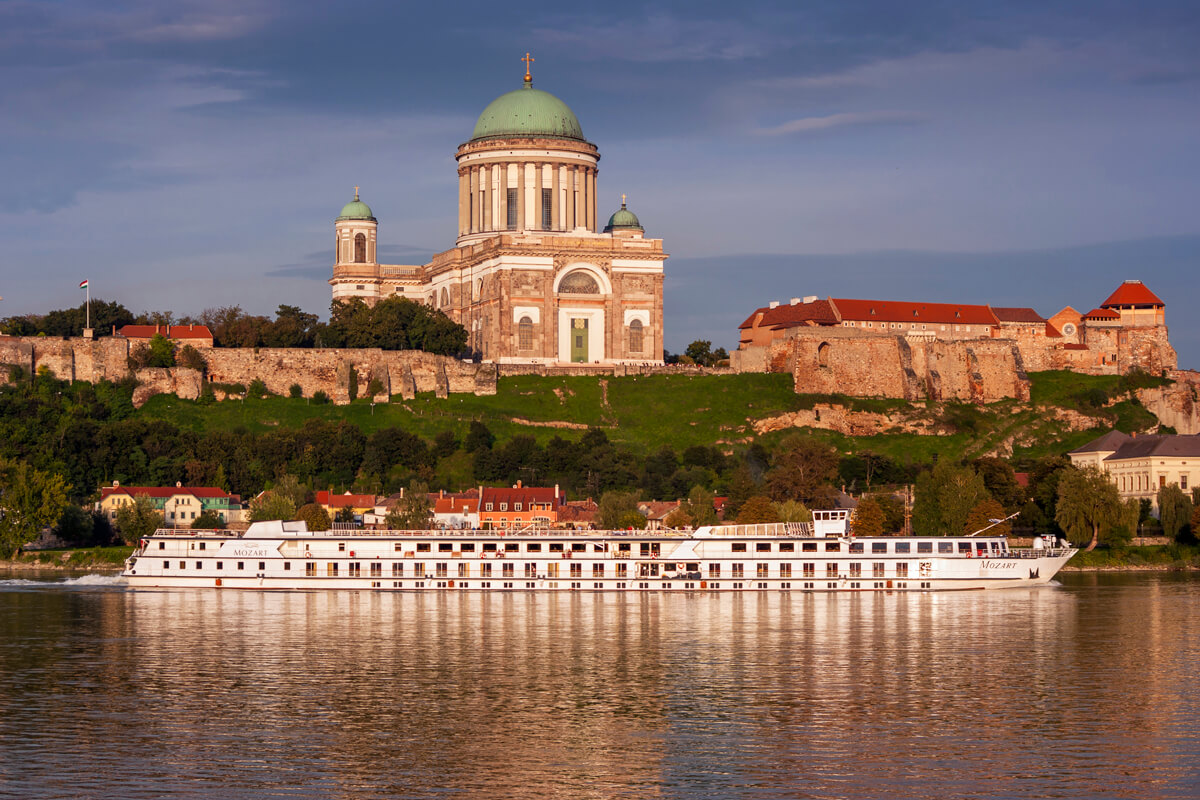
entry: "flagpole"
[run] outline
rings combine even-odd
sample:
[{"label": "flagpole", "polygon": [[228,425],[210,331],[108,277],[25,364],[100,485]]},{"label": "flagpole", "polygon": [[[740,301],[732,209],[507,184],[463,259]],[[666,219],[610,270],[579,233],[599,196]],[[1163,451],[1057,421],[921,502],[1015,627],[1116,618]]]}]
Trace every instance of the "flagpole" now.
[{"label": "flagpole", "polygon": [[85,287],[85,304],[86,326],[89,330],[91,328],[90,323],[90,280]]}]

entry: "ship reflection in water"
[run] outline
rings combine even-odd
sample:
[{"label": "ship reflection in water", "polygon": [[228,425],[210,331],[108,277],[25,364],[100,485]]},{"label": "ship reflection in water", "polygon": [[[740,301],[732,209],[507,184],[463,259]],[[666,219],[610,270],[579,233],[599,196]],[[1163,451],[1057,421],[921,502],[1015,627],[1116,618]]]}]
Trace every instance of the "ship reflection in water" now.
[{"label": "ship reflection in water", "polygon": [[118,587],[0,586],[0,795],[26,797],[585,797],[1195,797],[1200,784],[1200,691],[1192,673],[1200,653],[1200,580],[1163,577],[1067,577],[1060,586],[1002,592],[836,596],[780,593],[661,595],[506,593],[373,594],[362,592],[270,593],[191,590],[128,592]]}]

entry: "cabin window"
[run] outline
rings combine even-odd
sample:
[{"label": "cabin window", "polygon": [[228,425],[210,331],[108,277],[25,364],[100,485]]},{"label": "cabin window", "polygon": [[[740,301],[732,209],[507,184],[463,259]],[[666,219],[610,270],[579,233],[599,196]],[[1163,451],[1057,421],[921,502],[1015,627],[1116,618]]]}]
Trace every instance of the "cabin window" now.
[{"label": "cabin window", "polygon": [[448,577],[448,563],[444,562],[435,562],[435,577]]},{"label": "cabin window", "polygon": [[244,562],[239,561],[237,564],[236,568],[239,570],[243,570],[244,568]]},{"label": "cabin window", "polygon": [[536,563],[524,563],[524,577],[528,578],[532,578],[536,577]]},{"label": "cabin window", "polygon": [[969,553],[971,550],[971,542],[958,542],[958,551],[961,553]]},{"label": "cabin window", "polygon": [[605,575],[605,564],[593,564],[592,571],[592,578],[603,578]]},{"label": "cabin window", "polygon": [[431,552],[431,543],[427,542],[419,542],[416,548],[418,552]]},{"label": "cabin window", "polygon": [[164,542],[159,541],[158,546],[160,550],[165,549],[165,542]]},{"label": "cabin window", "polygon": [[738,563],[732,565],[732,577],[736,578],[740,578],[744,577],[744,564]]},{"label": "cabin window", "polygon": [[872,545],[872,550],[871,550],[873,554],[886,554],[888,550],[887,543],[885,542],[873,542]]},{"label": "cabin window", "polygon": [[422,577],[425,575],[424,562],[416,562],[413,566],[413,573],[414,577]]},{"label": "cabin window", "polygon": [[917,552],[921,554],[933,553],[933,543],[927,541],[917,542]]},{"label": "cabin window", "polygon": [[826,542],[825,547],[825,552],[840,552],[841,546],[839,542]]},{"label": "cabin window", "polygon": [[179,569],[182,570],[186,569],[186,562],[184,561],[180,561],[179,564]]},{"label": "cabin window", "polygon": [[260,561],[259,563],[258,561],[258,568],[260,571],[265,570],[266,566],[265,567],[265,562]]},{"label": "cabin window", "polygon": [[559,542],[553,542],[548,544],[548,552],[563,552],[564,547],[563,543]]},{"label": "cabin window", "polygon": [[486,578],[491,578],[493,573],[493,565],[490,563],[485,563],[480,565],[480,573],[481,577]]},{"label": "cabin window", "polygon": [[783,542],[778,545],[779,552],[794,552],[795,548],[793,542]]},{"label": "cabin window", "polygon": [[215,565],[217,570],[222,570],[223,568],[223,562],[219,561]]},{"label": "cabin window", "polygon": [[344,552],[346,549],[346,543],[344,542],[339,542],[338,544],[338,548],[339,552]]},{"label": "cabin window", "polygon": [[502,565],[502,577],[514,577],[514,564],[507,563]]},{"label": "cabin window", "polygon": [[404,573],[404,564],[401,562],[393,562],[391,570],[393,577],[403,577]]},{"label": "cabin window", "polygon": [[911,552],[911,543],[907,542],[896,542],[895,545],[895,551],[898,555],[902,553],[906,554]]},{"label": "cabin window", "polygon": [[584,552],[586,548],[586,543],[577,542],[572,544],[570,549],[574,552]]},{"label": "cabin window", "polygon": [[484,543],[481,549],[485,552],[495,552],[497,549],[497,543]]},{"label": "cabin window", "polygon": [[731,546],[732,552],[747,552],[747,546],[745,542],[734,542]]},{"label": "cabin window", "polygon": [[519,552],[519,544],[514,542],[508,542],[510,543],[505,543],[504,548],[505,552]]},{"label": "cabin window", "polygon": [[316,576],[316,564],[310,561],[305,563],[305,569],[306,577],[312,577]]},{"label": "cabin window", "polygon": [[896,578],[908,578],[908,562],[898,562],[896,565]]},{"label": "cabin window", "polygon": [[862,571],[862,566],[861,562],[852,562],[849,566],[849,576],[852,578],[856,578],[861,577]]},{"label": "cabin window", "polygon": [[570,578],[578,578],[582,577],[582,564],[576,563],[570,563]]},{"label": "cabin window", "polygon": [[816,552],[818,549],[816,542],[802,542],[802,552]]},{"label": "cabin window", "polygon": [[779,578],[792,578],[792,567],[790,563],[782,563],[779,567]]},{"label": "cabin window", "polygon": [[884,562],[874,562],[872,566],[873,568],[873,577],[883,577],[885,573],[885,569],[886,565]]},{"label": "cabin window", "polygon": [[[338,564],[330,561],[327,565],[327,576],[338,576]],[[240,569],[240,563],[239,566]]]},{"label": "cabin window", "polygon": [[849,545],[849,552],[853,554],[860,554],[864,552],[864,544],[861,542],[851,542]]},{"label": "cabin window", "polygon": [[462,552],[474,552],[476,548],[475,547],[475,543],[471,542],[462,542],[458,544]]},{"label": "cabin window", "polygon": [[439,542],[438,547],[438,552],[452,552],[453,548],[453,544],[446,542]]},{"label": "cabin window", "polygon": [[458,565],[458,578],[465,578],[469,577],[469,570],[470,566],[469,562],[460,562]]},{"label": "cabin window", "polygon": [[953,542],[938,542],[938,553],[943,554],[948,554],[953,552]]},{"label": "cabin window", "polygon": [[811,562],[806,562],[802,564],[802,572],[804,577],[813,577],[815,574],[815,563]]},{"label": "cabin window", "polygon": [[826,564],[826,576],[830,578],[835,578],[838,576],[839,566],[837,562],[830,562]]},{"label": "cabin window", "polygon": [[529,542],[526,546],[526,552],[541,552],[541,543]]},{"label": "cabin window", "polygon": [[768,574],[769,570],[769,564],[760,562],[756,564],[756,576],[759,578],[765,578],[770,576]]},{"label": "cabin window", "polygon": [[771,552],[771,542],[757,542],[756,545],[756,552]]},{"label": "cabin window", "polygon": [[714,579],[719,579],[721,574],[721,565],[717,563],[710,563],[708,567],[708,577]]}]

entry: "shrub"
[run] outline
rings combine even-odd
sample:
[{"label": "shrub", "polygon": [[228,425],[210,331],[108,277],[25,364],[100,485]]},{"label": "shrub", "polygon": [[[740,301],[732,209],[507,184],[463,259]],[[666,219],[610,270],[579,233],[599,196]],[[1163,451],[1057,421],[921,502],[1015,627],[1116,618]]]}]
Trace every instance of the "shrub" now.
[{"label": "shrub", "polygon": [[264,382],[260,378],[255,378],[249,385],[247,392],[250,397],[260,398],[269,394]]},{"label": "shrub", "polygon": [[315,391],[311,398],[311,403],[314,405],[324,405],[330,403],[330,399],[327,393],[322,390]]},{"label": "shrub", "polygon": [[303,390],[300,384],[294,382],[289,388],[289,397],[296,399],[302,398],[303,394]]},{"label": "shrub", "polygon": [[199,351],[193,346],[188,344],[181,349],[178,356],[178,364],[184,367],[194,369],[201,372],[205,372],[207,365],[205,359]]},{"label": "shrub", "polygon": [[382,381],[377,378],[372,378],[368,384],[367,393],[368,396],[373,397],[377,396],[383,393],[384,389]]},{"label": "shrub", "polygon": [[349,367],[348,386],[348,392],[349,400],[352,402],[357,399],[358,393],[358,377],[357,372],[353,367]]}]

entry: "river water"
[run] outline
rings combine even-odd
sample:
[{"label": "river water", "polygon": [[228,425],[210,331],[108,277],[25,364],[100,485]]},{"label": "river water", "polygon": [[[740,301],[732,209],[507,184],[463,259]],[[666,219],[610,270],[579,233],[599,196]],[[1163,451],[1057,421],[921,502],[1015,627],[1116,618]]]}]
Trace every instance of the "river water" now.
[{"label": "river water", "polygon": [[129,591],[111,578],[14,577],[0,581],[0,796],[27,798],[386,798],[465,797],[576,798],[872,798],[1063,797],[1163,798],[1200,796],[1200,579],[1165,575],[1065,575],[1060,584],[1037,589],[953,594],[812,595],[792,593],[722,595],[261,593],[212,590]]}]

